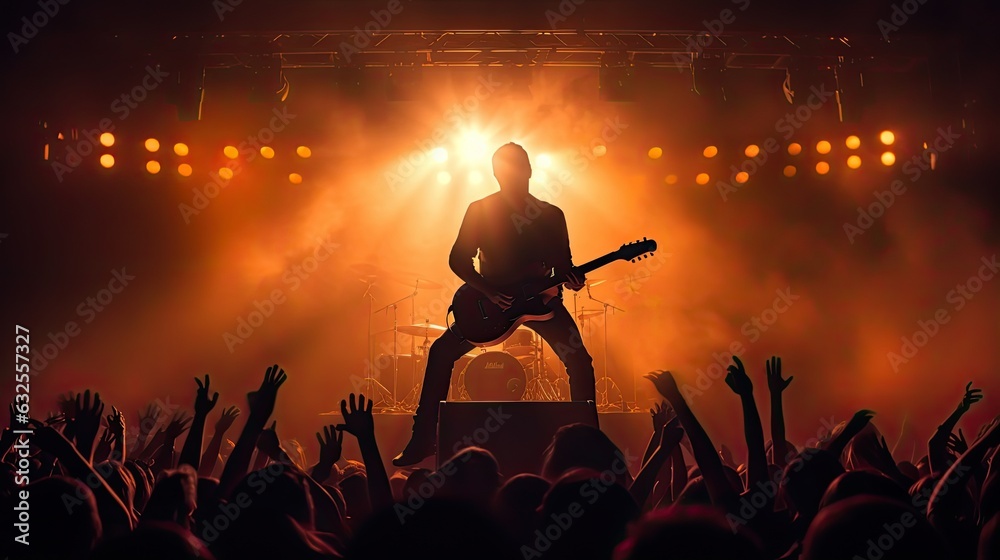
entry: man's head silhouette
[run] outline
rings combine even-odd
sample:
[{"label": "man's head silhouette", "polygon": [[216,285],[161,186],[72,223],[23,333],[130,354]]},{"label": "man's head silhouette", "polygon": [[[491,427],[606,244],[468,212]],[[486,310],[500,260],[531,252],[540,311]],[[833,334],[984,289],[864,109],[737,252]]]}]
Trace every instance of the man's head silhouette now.
[{"label": "man's head silhouette", "polygon": [[532,174],[531,166],[527,152],[520,145],[510,142],[500,147],[494,154],[492,159],[493,171],[502,191],[527,191],[528,181]]}]

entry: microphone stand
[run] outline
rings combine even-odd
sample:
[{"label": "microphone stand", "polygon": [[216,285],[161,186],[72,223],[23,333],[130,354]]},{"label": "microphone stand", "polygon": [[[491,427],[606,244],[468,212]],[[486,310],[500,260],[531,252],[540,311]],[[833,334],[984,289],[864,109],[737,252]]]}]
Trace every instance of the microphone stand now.
[{"label": "microphone stand", "polygon": [[[587,289],[588,298],[597,303],[603,305],[604,333],[604,373],[603,377],[604,385],[604,391],[602,395],[603,402],[597,406],[602,406],[609,407],[608,397],[609,383],[613,383],[608,376],[608,363],[609,359],[608,348],[608,310],[610,309],[625,312],[625,310],[617,307],[610,303],[599,300],[593,297],[590,291],[590,287],[588,284]],[[624,396],[622,395],[622,411],[625,412]],[[620,388],[619,393],[621,394]]]},{"label": "microphone stand", "polygon": [[[391,308],[393,312],[393,388],[391,394],[391,404],[387,408],[393,411],[398,411],[400,402],[397,395],[398,367],[398,316],[397,312],[399,304],[407,300],[415,297],[417,293],[416,288],[413,293],[407,296],[389,304],[375,311],[376,312],[387,311]],[[411,310],[411,317],[413,312]]]}]

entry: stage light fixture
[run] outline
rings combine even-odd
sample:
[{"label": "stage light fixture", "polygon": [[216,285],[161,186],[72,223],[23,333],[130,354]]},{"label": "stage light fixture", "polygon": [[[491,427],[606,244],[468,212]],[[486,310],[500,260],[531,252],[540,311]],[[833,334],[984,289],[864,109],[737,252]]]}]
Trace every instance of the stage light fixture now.
[{"label": "stage light fixture", "polygon": [[105,147],[109,147],[113,146],[115,142],[115,138],[113,134],[109,132],[105,132],[100,135],[99,140],[100,144]]},{"label": "stage light fixture", "polygon": [[742,184],[746,183],[749,179],[749,174],[743,171],[739,171],[735,176],[735,182]]},{"label": "stage light fixture", "polygon": [[860,168],[862,161],[860,157],[856,155],[850,155],[847,160],[847,164],[850,169],[856,169]]},{"label": "stage light fixture", "polygon": [[151,160],[146,163],[146,170],[151,174],[156,174],[160,172],[161,166],[159,162],[154,160]]},{"label": "stage light fixture", "polygon": [[790,178],[795,176],[797,172],[796,166],[791,165],[786,165],[783,170],[783,176]]},{"label": "stage light fixture", "polygon": [[266,159],[271,159],[275,157],[275,152],[273,148],[269,146],[262,146],[260,149],[260,155]]},{"label": "stage light fixture", "polygon": [[232,159],[236,159],[239,155],[239,150],[234,146],[230,145],[223,148],[223,153],[227,158]]},{"label": "stage light fixture", "polygon": [[815,168],[817,173],[821,175],[826,175],[830,170],[830,164],[824,161],[821,161],[816,164]]},{"label": "stage light fixture", "polygon": [[228,180],[233,179],[234,173],[232,169],[228,167],[223,167],[219,169],[218,175],[222,178]]},{"label": "stage light fixture", "polygon": [[654,160],[659,159],[663,154],[662,148],[658,147],[653,147],[648,150],[648,157]]},{"label": "stage light fixture", "polygon": [[711,145],[706,147],[703,151],[703,156],[706,158],[711,158],[715,157],[718,153],[718,149],[715,145]]},{"label": "stage light fixture", "polygon": [[545,169],[550,167],[552,165],[552,161],[551,157],[547,154],[541,154],[536,157],[536,163],[537,167]]},{"label": "stage light fixture", "polygon": [[754,144],[750,144],[752,145],[747,146],[744,153],[748,157],[752,158],[757,156],[760,152],[760,147]]},{"label": "stage light fixture", "polygon": [[304,181],[301,175],[297,173],[292,173],[289,175],[289,179],[290,183],[295,184],[300,184]]},{"label": "stage light fixture", "polygon": [[156,152],[160,149],[160,144],[158,140],[154,138],[149,138],[145,140],[144,145],[145,149],[150,152]]},{"label": "stage light fixture", "polygon": [[300,157],[305,159],[311,157],[312,153],[310,148],[306,146],[298,146],[296,149],[296,154]]},{"label": "stage light fixture", "polygon": [[446,149],[442,147],[435,147],[431,152],[431,156],[434,161],[440,163],[447,161],[448,157],[448,153]]},{"label": "stage light fixture", "polygon": [[176,143],[173,148],[175,155],[183,157],[189,155],[189,148],[186,144],[182,143]]},{"label": "stage light fixture", "polygon": [[892,145],[895,140],[895,136],[893,132],[888,130],[885,130],[880,133],[879,137],[882,144],[887,145]]},{"label": "stage light fixture", "polygon": [[861,141],[859,137],[855,135],[851,135],[845,140],[845,144],[848,149],[857,149],[861,146]]},{"label": "stage light fixture", "polygon": [[179,174],[184,177],[189,177],[193,171],[192,166],[186,163],[181,163],[177,169]]},{"label": "stage light fixture", "polygon": [[105,168],[110,168],[114,166],[115,162],[114,157],[110,154],[103,154],[100,158],[100,165]]},{"label": "stage light fixture", "polygon": [[678,181],[678,176],[675,174],[668,174],[665,178],[665,183],[669,185],[673,185],[677,183]]},{"label": "stage light fixture", "polygon": [[699,173],[696,177],[696,183],[700,185],[706,185],[710,180],[709,174],[705,173]]},{"label": "stage light fixture", "polygon": [[827,154],[831,152],[832,146],[830,142],[825,140],[820,140],[816,145],[816,151],[820,154]]},{"label": "stage light fixture", "polygon": [[787,151],[790,155],[794,156],[800,154],[802,150],[802,146],[798,143],[791,143],[788,147]]},{"label": "stage light fixture", "polygon": [[894,164],[896,160],[895,156],[893,152],[888,151],[881,154],[881,162],[886,166],[890,166]]},{"label": "stage light fixture", "polygon": [[607,147],[602,144],[598,144],[592,148],[593,154],[597,157],[604,157],[607,153]]}]

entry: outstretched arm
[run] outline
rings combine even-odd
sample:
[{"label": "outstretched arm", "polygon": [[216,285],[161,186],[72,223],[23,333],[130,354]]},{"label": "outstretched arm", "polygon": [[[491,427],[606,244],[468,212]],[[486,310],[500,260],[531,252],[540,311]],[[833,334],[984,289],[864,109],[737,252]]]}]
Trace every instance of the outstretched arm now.
[{"label": "outstretched arm", "polygon": [[949,437],[952,433],[960,418],[970,409],[971,405],[982,399],[982,389],[972,389],[972,381],[966,385],[964,397],[955,410],[937,429],[928,442],[928,458],[932,472],[942,472],[947,469],[949,460],[948,447]]},{"label": "outstretched arm", "polygon": [[195,378],[198,388],[195,401],[195,414],[186,440],[181,452],[178,464],[187,464],[197,471],[200,466],[204,428],[208,413],[214,408],[218,401],[219,395],[216,391],[213,397],[209,398],[210,375],[205,374],[204,385],[200,379]]},{"label": "outstretched arm", "polygon": [[239,415],[240,411],[237,407],[233,406],[227,409],[224,409],[220,418],[216,423],[213,435],[207,446],[198,471],[200,477],[210,477],[214,471],[218,460],[221,447],[225,434]]},{"label": "outstretched arm", "polygon": [[683,436],[683,432],[678,419],[674,418],[665,426],[661,428],[658,439],[658,445],[650,458],[642,467],[630,486],[629,493],[642,510],[647,501],[660,472],[669,459],[674,449],[678,447],[680,441]]},{"label": "outstretched arm", "polygon": [[647,373],[646,378],[651,380],[661,395],[672,405],[691,444],[694,455],[713,503],[728,510],[738,503],[738,495],[730,485],[723,468],[721,460],[711,440],[687,404],[677,386],[672,374],[668,371]]},{"label": "outstretched arm", "polygon": [[770,402],[772,453],[774,464],[781,468],[785,467],[787,463],[786,435],[783,411],[782,394],[794,378],[782,379],[781,374],[782,363],[780,357],[772,357],[766,364],[766,370]]},{"label": "outstretched arm", "polygon": [[334,425],[330,425],[323,428],[323,433],[317,432],[316,435],[320,445],[319,461],[312,469],[311,475],[317,482],[322,483],[330,478],[335,464],[340,458],[342,453],[343,431],[338,431]]},{"label": "outstretched arm", "polygon": [[247,394],[250,412],[245,426],[233,450],[225,464],[218,490],[220,498],[224,498],[228,496],[246,474],[259,437],[274,408],[278,389],[288,379],[284,371],[276,364],[269,367],[265,374],[263,382],[257,391]]},{"label": "outstretched arm", "polygon": [[374,509],[392,507],[393,499],[390,483],[376,443],[372,413],[373,401],[365,399],[364,395],[359,395],[356,402],[353,392],[349,398],[349,409],[347,400],[341,400],[341,409],[345,424],[338,425],[336,429],[349,432],[357,438],[363,461],[366,468],[370,501]]},{"label": "outstretched arm", "polygon": [[957,503],[963,495],[963,491],[970,479],[981,464],[991,448],[1000,444],[1000,417],[996,417],[983,435],[976,441],[949,467],[936,486],[928,503],[927,514],[929,520],[938,528],[943,531],[948,532],[948,526],[956,521],[955,516],[962,509]]},{"label": "outstretched arm", "polygon": [[154,460],[153,467],[154,471],[158,473],[162,472],[173,467],[175,462],[175,441],[182,433],[188,429],[191,418],[185,418],[184,412],[178,412],[175,416],[163,431],[163,442],[158,451]]},{"label": "outstretched arm", "polygon": [[870,421],[875,412],[863,409],[855,413],[852,418],[841,432],[827,443],[825,449],[831,453],[839,460],[843,452],[847,445],[857,434],[861,432]]},{"label": "outstretched arm", "polygon": [[764,484],[768,479],[767,465],[763,431],[753,394],[753,387],[740,358],[733,356],[734,365],[728,366],[728,373],[725,379],[728,386],[740,397],[742,405],[745,437],[748,450],[748,488],[758,488],[758,484]]}]

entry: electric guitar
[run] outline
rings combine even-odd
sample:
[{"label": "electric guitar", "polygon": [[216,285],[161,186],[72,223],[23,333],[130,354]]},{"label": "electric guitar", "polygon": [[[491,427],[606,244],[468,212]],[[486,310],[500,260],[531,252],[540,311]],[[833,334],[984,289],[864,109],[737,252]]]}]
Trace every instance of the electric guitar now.
[{"label": "electric guitar", "polygon": [[[497,291],[512,296],[513,302],[505,311],[492,302],[480,291],[465,283],[456,291],[449,311],[454,315],[454,322],[448,326],[456,335],[480,347],[501,344],[523,323],[550,319],[555,314],[547,306],[546,292],[565,282],[567,278],[551,276],[502,287]],[[622,245],[619,249],[584,264],[574,267],[571,271],[583,275],[618,260],[627,260],[635,262],[652,254],[657,248],[655,240],[642,240]]]}]

